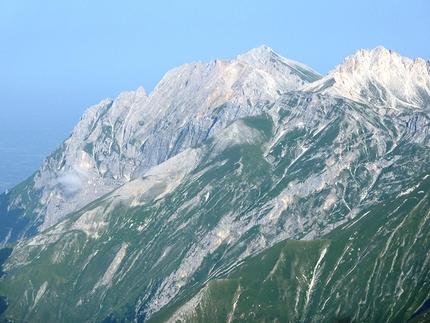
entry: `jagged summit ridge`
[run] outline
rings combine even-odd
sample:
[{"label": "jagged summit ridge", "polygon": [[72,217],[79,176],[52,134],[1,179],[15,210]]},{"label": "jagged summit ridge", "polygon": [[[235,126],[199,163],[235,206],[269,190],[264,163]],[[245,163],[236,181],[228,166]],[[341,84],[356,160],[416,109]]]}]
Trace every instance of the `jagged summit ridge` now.
[{"label": "jagged summit ridge", "polygon": [[312,84],[306,85],[302,88],[308,91],[318,91],[344,97],[361,102],[371,102],[377,106],[386,106],[394,108],[401,105],[421,108],[428,105],[430,101],[430,62],[424,60],[420,58],[414,59],[409,59],[383,47],[379,46],[372,50],[363,49],[348,57],[324,78]]}]

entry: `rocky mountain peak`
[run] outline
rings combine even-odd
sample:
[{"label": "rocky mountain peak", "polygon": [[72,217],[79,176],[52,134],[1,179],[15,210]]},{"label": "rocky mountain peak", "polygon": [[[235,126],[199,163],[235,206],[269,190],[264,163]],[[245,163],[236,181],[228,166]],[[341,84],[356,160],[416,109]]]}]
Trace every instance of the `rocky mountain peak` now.
[{"label": "rocky mountain peak", "polygon": [[409,106],[422,107],[428,105],[430,98],[430,63],[419,58],[415,59],[406,58],[396,53],[381,46],[371,50],[363,49],[358,51],[353,55],[349,56],[323,79],[310,85],[304,86],[304,90],[315,90],[339,96],[343,96],[358,102],[371,102],[377,106],[388,106],[395,109],[401,106]]},{"label": "rocky mountain peak", "polygon": [[141,85],[136,91],[136,96],[140,97],[140,98],[148,96],[147,95],[145,90]]},{"label": "rocky mountain peak", "polygon": [[283,57],[274,52],[273,49],[265,45],[263,45],[248,51],[248,52],[237,56],[236,61],[247,63],[271,74],[274,73],[288,80],[289,86],[292,90],[296,89],[297,85],[301,85],[318,80],[322,77],[321,75],[312,69],[305,65],[300,63]]},{"label": "rocky mountain peak", "polygon": [[245,53],[238,55],[236,59],[240,61],[248,62],[265,60],[275,57],[273,56],[278,56],[273,50],[273,49],[265,45],[261,45],[261,46],[255,48]]},{"label": "rocky mountain peak", "polygon": [[382,81],[386,81],[394,76],[397,78],[415,72],[418,68],[422,74],[423,63],[426,63],[421,59],[417,59],[413,60],[402,56],[391,50],[388,50],[381,46],[379,46],[372,50],[362,49],[358,51],[353,55],[347,57],[342,64],[337,66],[334,71],[334,73],[343,74],[351,74],[355,77],[359,76],[364,77],[374,76]]},{"label": "rocky mountain peak", "polygon": [[[135,91],[121,93],[115,100],[107,99],[88,109],[74,129],[70,137],[50,156],[46,159],[42,167],[34,176],[34,188],[39,197],[33,208],[40,220],[42,229],[47,228],[72,211],[83,206],[123,184],[142,175],[152,167],[161,163],[190,147],[197,145],[219,132],[239,118],[261,114],[279,98],[281,94],[295,90],[302,85],[320,78],[319,74],[302,64],[288,60],[276,54],[268,46],[261,46],[233,60],[214,60],[208,63],[198,62],[183,65],[168,72],[148,96],[142,86]],[[30,207],[23,206],[29,213]]]}]

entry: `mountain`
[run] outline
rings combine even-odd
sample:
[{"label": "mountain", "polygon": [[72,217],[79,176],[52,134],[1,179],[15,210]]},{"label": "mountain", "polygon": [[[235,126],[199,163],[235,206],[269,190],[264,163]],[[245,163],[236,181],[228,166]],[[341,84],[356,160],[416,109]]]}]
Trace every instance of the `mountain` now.
[{"label": "mountain", "polygon": [[[9,220],[5,241],[14,241],[5,251],[0,293],[8,306],[0,318],[21,321],[162,322],[166,321],[207,322],[259,321],[320,322],[343,317],[369,322],[418,320],[425,315],[429,296],[429,242],[426,234],[429,218],[428,202],[430,167],[429,125],[430,63],[403,58],[382,48],[357,52],[323,78],[305,66],[282,58],[267,47],[259,47],[229,62],[194,63],[169,72],[149,97],[140,89],[135,93],[123,93],[116,101],[105,101],[87,111],[71,135],[34,176],[1,197],[2,221]],[[48,212],[50,206],[58,205],[58,218]],[[412,82],[394,82],[393,75]],[[40,200],[49,189],[53,197]],[[43,216],[34,212],[45,205]]]},{"label": "mountain", "polygon": [[0,196],[0,221],[5,224],[0,230],[0,240],[4,245],[25,236],[30,236],[55,224],[59,219],[131,180],[140,176],[152,167],[188,148],[197,145],[223,129],[237,118],[263,113],[283,93],[297,89],[301,85],[322,78],[319,74],[304,65],[281,57],[264,45],[230,61],[215,60],[208,64],[200,62],[188,64],[168,72],[148,97],[142,87],[135,92],[124,92],[115,100],[107,99],[87,110],[67,140],[45,160],[40,170],[25,182]]}]

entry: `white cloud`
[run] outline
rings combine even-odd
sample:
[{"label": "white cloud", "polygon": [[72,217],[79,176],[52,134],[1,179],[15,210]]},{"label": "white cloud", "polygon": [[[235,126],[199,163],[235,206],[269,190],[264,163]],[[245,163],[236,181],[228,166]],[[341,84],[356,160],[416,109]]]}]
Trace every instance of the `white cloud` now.
[{"label": "white cloud", "polygon": [[73,167],[72,169],[65,172],[64,174],[57,178],[57,182],[60,186],[60,187],[64,194],[69,195],[73,195],[79,192],[88,178],[88,175],[86,171],[82,169],[77,167]]}]

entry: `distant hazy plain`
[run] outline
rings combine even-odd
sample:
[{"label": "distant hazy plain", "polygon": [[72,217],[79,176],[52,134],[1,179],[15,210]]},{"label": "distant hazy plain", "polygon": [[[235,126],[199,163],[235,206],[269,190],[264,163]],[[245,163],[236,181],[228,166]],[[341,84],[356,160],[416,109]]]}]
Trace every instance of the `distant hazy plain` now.
[{"label": "distant hazy plain", "polygon": [[0,130],[0,194],[23,181],[36,172],[43,162],[44,158],[54,151],[59,144],[67,138],[77,120],[65,120],[68,118],[62,117],[51,118],[48,114],[34,114],[34,115],[18,118],[14,116],[3,115]]}]

